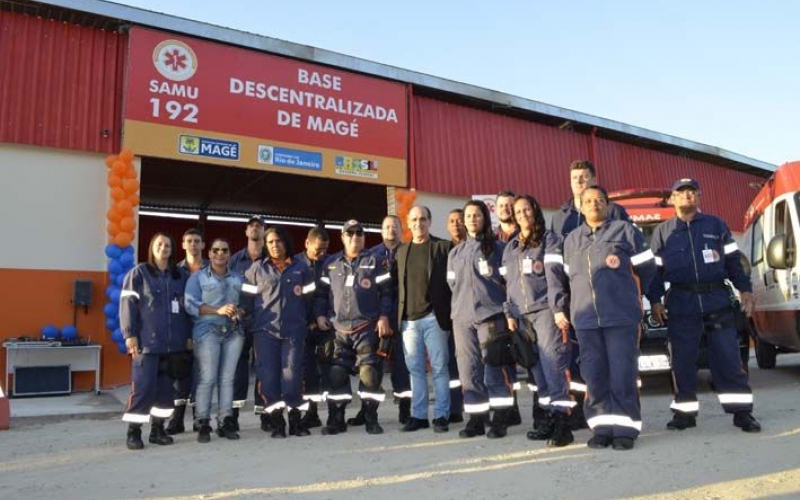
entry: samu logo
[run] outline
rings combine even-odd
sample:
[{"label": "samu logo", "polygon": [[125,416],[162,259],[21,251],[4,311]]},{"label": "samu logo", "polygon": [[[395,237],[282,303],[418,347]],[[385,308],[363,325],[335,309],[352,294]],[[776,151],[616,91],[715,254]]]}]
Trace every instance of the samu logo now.
[{"label": "samu logo", "polygon": [[198,63],[196,55],[189,45],[177,40],[165,40],[156,46],[153,52],[153,64],[160,74],[166,78],[173,81],[184,81],[190,79],[196,72]]}]

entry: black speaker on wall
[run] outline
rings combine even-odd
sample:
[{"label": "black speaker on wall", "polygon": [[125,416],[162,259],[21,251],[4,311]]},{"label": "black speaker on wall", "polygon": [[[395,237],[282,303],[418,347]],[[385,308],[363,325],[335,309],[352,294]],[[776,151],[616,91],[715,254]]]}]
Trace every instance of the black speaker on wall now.
[{"label": "black speaker on wall", "polygon": [[70,365],[58,365],[52,366],[15,367],[14,372],[13,396],[34,396],[68,394],[71,393],[71,374]]},{"label": "black speaker on wall", "polygon": [[83,306],[87,307],[91,305],[92,297],[92,280],[78,279],[73,282],[73,294],[72,301],[74,307]]}]

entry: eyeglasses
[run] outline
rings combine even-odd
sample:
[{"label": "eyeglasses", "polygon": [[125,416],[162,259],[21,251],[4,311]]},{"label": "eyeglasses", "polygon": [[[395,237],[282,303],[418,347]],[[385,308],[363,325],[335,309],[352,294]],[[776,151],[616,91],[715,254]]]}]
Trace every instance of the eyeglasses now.
[{"label": "eyeglasses", "polygon": [[345,234],[352,238],[355,237],[362,237],[364,236],[364,232],[360,230],[356,230],[354,231],[347,231]]},{"label": "eyeglasses", "polygon": [[212,248],[211,251],[216,254],[222,253],[220,254],[225,254],[229,253],[229,249],[227,248]]}]

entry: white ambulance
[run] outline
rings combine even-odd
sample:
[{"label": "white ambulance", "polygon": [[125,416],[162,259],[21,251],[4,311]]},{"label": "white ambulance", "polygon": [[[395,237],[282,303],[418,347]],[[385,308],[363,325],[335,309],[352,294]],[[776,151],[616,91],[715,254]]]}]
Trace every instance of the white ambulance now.
[{"label": "white ambulance", "polygon": [[800,262],[797,257],[797,238],[800,233],[800,161],[781,165],[764,185],[748,209],[745,216],[745,234],[741,250],[749,261],[756,307],[751,322],[755,343],[758,368],[767,369],[775,368],[777,353],[800,351]]}]

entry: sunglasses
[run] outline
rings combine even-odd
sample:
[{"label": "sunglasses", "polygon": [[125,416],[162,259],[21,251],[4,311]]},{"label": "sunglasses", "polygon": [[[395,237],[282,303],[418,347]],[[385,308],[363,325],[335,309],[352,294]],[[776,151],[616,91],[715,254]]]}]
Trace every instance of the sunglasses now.
[{"label": "sunglasses", "polygon": [[360,230],[356,230],[354,231],[348,231],[344,234],[346,234],[350,237],[362,237],[364,236],[364,232]]},{"label": "sunglasses", "polygon": [[227,248],[212,248],[211,251],[216,254],[220,253],[225,254],[229,253],[229,249]]}]

